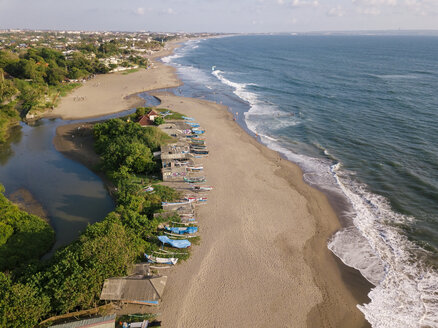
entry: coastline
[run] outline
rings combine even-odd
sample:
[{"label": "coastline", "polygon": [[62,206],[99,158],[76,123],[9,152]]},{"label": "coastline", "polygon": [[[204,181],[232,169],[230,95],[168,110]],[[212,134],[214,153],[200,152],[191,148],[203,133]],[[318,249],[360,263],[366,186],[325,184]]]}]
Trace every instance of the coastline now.
[{"label": "coastline", "polygon": [[172,88],[180,86],[181,82],[176,76],[175,69],[153,59],[157,58],[167,56],[173,52],[175,48],[179,47],[179,43],[184,41],[179,40],[178,42],[171,42],[163,49],[147,58],[152,61],[151,68],[143,69],[130,74],[114,73],[99,75],[85,83],[67,96],[62,98],[59,105],[53,110],[41,116],[51,118],[60,118],[64,120],[72,120],[98,117],[123,111],[134,107],[138,107],[144,105],[144,100],[136,95],[140,93],[156,89]]},{"label": "coastline", "polygon": [[[163,326],[204,326],[218,325],[259,326],[263,325],[282,326],[335,327],[339,326],[358,327],[370,326],[355,305],[366,300],[366,293],[368,286],[358,272],[343,265],[327,248],[327,240],[340,227],[338,218],[323,193],[305,184],[298,166],[280,157],[276,152],[259,143],[234,122],[226,107],[198,99],[179,97],[166,93],[154,92],[162,101],[161,107],[172,109],[193,117],[207,129],[207,140],[211,153],[205,164],[209,181],[216,188],[209,196],[209,204],[199,209],[202,234],[201,246],[195,248],[191,259],[169,271],[169,282],[161,307]],[[63,99],[61,105],[51,114],[63,118],[88,118],[121,111],[140,103],[123,101],[113,103],[102,101],[96,106],[86,106],[86,110],[77,110],[84,104]],[[154,76],[161,76],[158,82],[142,71],[123,76],[119,74],[107,75],[119,87],[125,83],[123,77],[136,74],[142,81],[141,90],[131,88],[132,93],[174,87],[181,84],[173,68],[157,62],[153,70]],[[71,135],[78,126],[66,125],[57,129],[57,135],[54,140],[55,148],[68,157],[90,167],[94,166],[89,147],[80,145]],[[74,92],[87,87],[93,93],[92,81]]]}]

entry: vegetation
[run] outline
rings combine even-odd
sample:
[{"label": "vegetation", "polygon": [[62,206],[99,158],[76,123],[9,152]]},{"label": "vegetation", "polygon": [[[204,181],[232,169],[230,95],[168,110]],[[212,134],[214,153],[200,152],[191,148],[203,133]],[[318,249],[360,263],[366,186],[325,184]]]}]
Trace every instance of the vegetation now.
[{"label": "vegetation", "polygon": [[161,113],[166,112],[170,112],[170,115],[168,115],[164,118],[167,120],[182,120],[184,115],[183,115],[180,113],[166,109],[158,108],[157,107],[156,111]]},{"label": "vegetation", "polygon": [[0,184],[0,271],[11,270],[32,260],[36,260],[49,251],[54,242],[55,235],[53,230],[47,222],[37,216],[26,213],[13,204],[3,195],[4,187]]},{"label": "vegetation", "polygon": [[[139,124],[117,119],[113,119],[103,123],[96,124],[94,128],[96,152],[102,157],[101,169],[105,171],[117,187],[116,199],[117,205],[116,209],[100,222],[88,226],[78,239],[70,245],[56,251],[54,256],[48,261],[31,261],[42,254],[43,247],[39,247],[41,252],[28,249],[29,255],[16,249],[21,259],[15,257],[15,265],[27,255],[27,263],[19,268],[13,269],[10,260],[14,258],[12,253],[1,255],[1,259],[8,263],[9,272],[0,273],[0,327],[33,327],[44,318],[97,306],[104,280],[110,277],[126,275],[132,264],[142,259],[144,252],[158,249],[160,245],[156,237],[158,226],[164,219],[160,217],[154,217],[154,213],[161,210],[161,201],[172,201],[180,197],[179,193],[171,188],[157,184],[158,181],[150,177],[159,169],[151,154],[163,143],[168,141],[169,137],[154,127],[141,128]],[[20,227],[24,225],[24,218],[36,219],[25,213],[11,215],[19,210],[1,195],[0,200],[1,213],[0,240],[5,246],[12,242],[17,228],[14,224],[20,222]],[[19,239],[24,244],[16,247],[26,247],[26,243],[36,249],[35,242],[29,243],[28,237]],[[37,227],[30,232],[46,231],[43,227],[33,223]],[[188,258],[188,252],[181,252],[178,258]],[[146,191],[146,187],[151,185],[155,188],[153,192]]]}]

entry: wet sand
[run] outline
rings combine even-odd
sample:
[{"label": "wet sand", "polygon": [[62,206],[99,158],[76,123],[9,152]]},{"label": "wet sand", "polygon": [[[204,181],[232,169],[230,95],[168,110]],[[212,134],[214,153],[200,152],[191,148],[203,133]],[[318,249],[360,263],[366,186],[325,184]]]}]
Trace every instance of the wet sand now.
[{"label": "wet sand", "polygon": [[[327,248],[327,239],[341,226],[325,195],[304,183],[301,170],[252,138],[239,127],[224,106],[197,99],[178,97],[170,94],[158,93],[162,101],[161,107],[172,109],[193,117],[207,130],[206,139],[211,154],[203,161],[208,184],[215,186],[208,196],[208,204],[198,208],[201,244],[194,247],[191,259],[165,272],[169,277],[159,312],[163,327],[212,327],[216,326],[257,327],[267,326],[278,327],[362,327],[368,326],[361,312],[356,308],[356,304],[367,301],[366,294],[370,286],[357,272],[342,265]],[[57,130],[58,137],[65,142],[54,142],[58,150],[87,165],[82,156],[91,156],[84,146],[79,147],[65,136],[74,131],[67,127]],[[166,87],[177,80],[173,70],[157,64],[156,72]],[[122,110],[122,108],[90,108],[86,113],[87,117],[96,116]],[[159,88],[158,82],[142,81],[145,91]],[[78,104],[73,104],[72,111],[77,111]],[[119,80],[116,74],[108,77]],[[66,117],[73,114],[67,111]]]}]

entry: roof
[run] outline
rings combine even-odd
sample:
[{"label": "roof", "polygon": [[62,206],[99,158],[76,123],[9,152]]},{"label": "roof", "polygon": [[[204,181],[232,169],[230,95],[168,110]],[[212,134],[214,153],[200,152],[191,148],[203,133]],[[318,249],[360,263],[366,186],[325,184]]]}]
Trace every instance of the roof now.
[{"label": "roof", "polygon": [[138,123],[142,126],[154,125],[153,121],[147,116],[149,115],[144,115],[139,119]]},{"label": "roof", "polygon": [[147,115],[152,116],[150,115],[158,116],[159,115],[156,111],[155,112],[152,108],[148,113]]},{"label": "roof", "polygon": [[113,278],[105,280],[100,299],[112,301],[115,300],[129,302],[137,302],[149,304],[158,304],[158,302],[161,298],[163,292],[167,281],[167,276],[161,276],[152,278],[142,279],[126,277],[124,278]]},{"label": "roof", "polygon": [[53,328],[74,328],[91,327],[103,324],[104,323],[114,323],[116,315],[112,314],[107,316],[102,317],[98,317],[90,319],[82,320],[58,325],[50,326]]}]

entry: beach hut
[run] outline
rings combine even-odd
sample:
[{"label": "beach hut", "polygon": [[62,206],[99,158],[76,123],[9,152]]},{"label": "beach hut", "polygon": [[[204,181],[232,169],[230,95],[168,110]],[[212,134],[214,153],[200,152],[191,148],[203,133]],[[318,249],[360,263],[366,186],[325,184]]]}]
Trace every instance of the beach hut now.
[{"label": "beach hut", "polygon": [[143,278],[132,277],[114,278],[106,279],[99,299],[107,301],[118,301],[123,303],[127,303],[143,305],[158,305],[164,290],[167,280],[167,276],[161,276],[157,277]]}]

